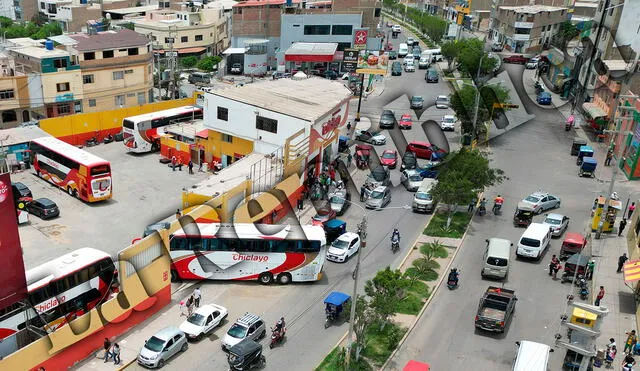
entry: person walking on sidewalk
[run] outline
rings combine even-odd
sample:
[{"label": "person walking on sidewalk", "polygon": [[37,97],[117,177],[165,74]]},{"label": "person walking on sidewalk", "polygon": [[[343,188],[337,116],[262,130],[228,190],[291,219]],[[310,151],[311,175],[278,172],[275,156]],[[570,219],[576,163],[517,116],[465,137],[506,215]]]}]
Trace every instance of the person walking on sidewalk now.
[{"label": "person walking on sidewalk", "polygon": [[619,257],[618,261],[618,265],[616,273],[621,273],[622,270],[625,262],[628,260],[627,254],[625,253],[624,253]]},{"label": "person walking on sidewalk", "polygon": [[175,156],[172,156],[171,159],[172,170],[175,171],[175,167],[176,167],[177,160]]},{"label": "person walking on sidewalk", "polygon": [[619,224],[618,231],[618,236],[620,237],[622,234],[625,228],[627,223],[626,219],[623,218],[620,222]]},{"label": "person walking on sidewalk", "polygon": [[474,210],[475,206],[477,202],[477,200],[474,196],[468,206],[468,213],[472,214]]},{"label": "person walking on sidewalk", "polygon": [[193,169],[193,162],[190,160],[188,164],[189,175],[190,174],[194,174]]},{"label": "person walking on sidewalk", "polygon": [[635,211],[636,205],[635,207],[635,202],[632,202],[630,206],[628,208],[628,212],[627,219],[631,219],[631,217],[634,211]]},{"label": "person walking on sidewalk", "polygon": [[626,333],[628,336],[625,343],[624,349],[624,353],[631,353],[632,349],[637,342],[636,330],[630,330],[632,331]]},{"label": "person walking on sidewalk", "polygon": [[114,365],[116,365],[120,364],[121,361],[120,356],[120,348],[118,344],[119,343],[114,343],[112,350]]},{"label": "person walking on sidewalk", "polygon": [[561,263],[555,254],[553,255],[549,265],[549,276],[552,276],[557,266]]},{"label": "person walking on sidewalk", "polygon": [[193,310],[194,300],[193,295],[190,295],[186,302],[187,311],[189,318],[191,315]]},{"label": "person walking on sidewalk", "polygon": [[605,291],[604,286],[600,286],[600,289],[596,297],[596,299],[594,303],[595,306],[600,306],[600,303],[603,298],[605,294]]},{"label": "person walking on sidewalk", "polygon": [[612,149],[609,149],[606,155],[605,164],[605,166],[610,166],[613,158],[613,153]]},{"label": "person walking on sidewalk", "polygon": [[194,302],[195,308],[199,308],[200,303],[201,299],[201,292],[199,287],[196,287],[193,292]]},{"label": "person walking on sidewalk", "polygon": [[187,308],[185,300],[181,300],[179,304],[180,308],[180,312],[181,312],[180,316],[187,316],[188,311]]},{"label": "person walking on sidewalk", "polygon": [[347,165],[346,165],[348,169],[351,165],[351,164],[353,157],[351,153],[349,152],[348,151],[347,160]]},{"label": "person walking on sidewalk", "polygon": [[297,203],[297,207],[298,211],[303,211],[304,205],[304,196],[302,195],[298,198]]},{"label": "person walking on sidewalk", "polygon": [[110,355],[111,355],[110,351],[111,345],[110,339],[106,338],[104,340],[103,346],[105,351],[104,362],[105,363],[107,362]]}]

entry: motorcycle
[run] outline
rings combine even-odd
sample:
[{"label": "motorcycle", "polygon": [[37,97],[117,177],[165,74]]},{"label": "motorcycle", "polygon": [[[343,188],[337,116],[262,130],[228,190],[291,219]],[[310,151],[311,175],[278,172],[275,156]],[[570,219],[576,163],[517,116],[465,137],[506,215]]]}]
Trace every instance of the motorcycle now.
[{"label": "motorcycle", "polygon": [[114,140],[113,136],[110,134],[108,134],[103,140],[103,144],[107,144],[113,142]]},{"label": "motorcycle", "polygon": [[570,131],[574,124],[574,119],[575,121],[574,115],[570,115],[567,119],[565,126],[565,131]]},{"label": "motorcycle", "polygon": [[478,209],[478,215],[480,216],[484,216],[486,213],[486,207],[484,205],[480,205]]},{"label": "motorcycle", "polygon": [[98,144],[97,138],[95,137],[93,137],[89,139],[85,142],[86,147],[90,147],[94,146]]},{"label": "motorcycle", "polygon": [[456,272],[456,273],[454,277],[453,272],[451,272],[448,278],[447,283],[447,287],[451,290],[455,290],[453,289],[457,288],[459,279],[459,272]]},{"label": "motorcycle", "polygon": [[580,289],[579,294],[581,299],[583,300],[587,300],[589,293],[586,280],[584,278],[580,278],[578,282],[579,287]]},{"label": "motorcycle", "polygon": [[501,214],[501,210],[502,204],[499,203],[495,203],[493,207],[493,211],[494,215],[499,215]]},{"label": "motorcycle", "polygon": [[534,85],[536,93],[536,95],[539,94],[544,91],[544,87],[538,82],[536,81]]},{"label": "motorcycle", "polygon": [[400,247],[399,243],[399,239],[393,239],[392,237],[391,244],[391,248],[393,253],[395,253],[399,251]]},{"label": "motorcycle", "polygon": [[283,341],[286,334],[286,328],[283,328],[282,331],[276,331],[275,328],[271,327],[272,335],[271,334],[270,348],[272,349],[274,346]]}]

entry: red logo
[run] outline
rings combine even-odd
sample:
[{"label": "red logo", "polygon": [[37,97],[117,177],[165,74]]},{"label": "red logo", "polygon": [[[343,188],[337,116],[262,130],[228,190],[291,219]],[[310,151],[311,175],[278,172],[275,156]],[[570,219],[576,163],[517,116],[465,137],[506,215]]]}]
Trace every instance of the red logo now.
[{"label": "red logo", "polygon": [[165,271],[163,273],[163,281],[167,281],[168,279],[168,273],[169,272]]},{"label": "red logo", "polygon": [[361,45],[362,45],[366,44],[367,40],[368,31],[366,30],[357,30],[355,33],[355,35],[354,40],[355,40],[354,44]]},{"label": "red logo", "polygon": [[341,122],[341,115],[336,115],[338,116],[334,116],[325,123],[322,126],[322,134],[323,136],[337,128],[338,128]]},{"label": "red logo", "polygon": [[4,202],[8,197],[9,193],[9,189],[8,185],[1,181],[0,182],[0,203]]}]

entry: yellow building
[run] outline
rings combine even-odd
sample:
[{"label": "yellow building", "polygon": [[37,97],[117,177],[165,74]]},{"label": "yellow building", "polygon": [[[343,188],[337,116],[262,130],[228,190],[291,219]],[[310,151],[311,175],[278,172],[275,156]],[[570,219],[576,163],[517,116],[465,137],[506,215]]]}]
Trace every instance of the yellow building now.
[{"label": "yellow building", "polygon": [[30,111],[29,113],[30,104],[28,86],[28,78],[26,74],[15,70],[15,66],[12,58],[5,54],[0,53],[0,129],[4,129],[16,126],[18,124],[30,120]]}]

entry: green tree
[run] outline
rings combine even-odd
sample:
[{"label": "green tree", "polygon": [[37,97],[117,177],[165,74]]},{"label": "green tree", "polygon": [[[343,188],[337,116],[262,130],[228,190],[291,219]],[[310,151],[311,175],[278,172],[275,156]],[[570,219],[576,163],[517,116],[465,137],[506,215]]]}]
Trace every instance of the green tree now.
[{"label": "green tree", "polygon": [[0,16],[0,28],[6,28],[10,27],[13,23],[13,19],[12,21],[10,18],[2,16]]},{"label": "green tree", "polygon": [[[364,295],[358,295],[356,301],[356,308],[355,317],[353,325],[353,332],[355,336],[355,360],[358,361],[362,350],[366,345],[366,335],[367,331],[374,322],[375,318],[375,313]],[[350,314],[352,302],[350,300],[345,307],[344,312]]]},{"label": "green tree", "polygon": [[478,191],[490,186],[501,183],[506,179],[502,170],[491,168],[487,157],[477,150],[471,150],[463,147],[458,151],[450,155],[439,174],[439,180],[432,191],[434,197],[447,205],[448,210],[447,229],[450,225],[452,217],[458,205],[463,204],[468,204]]},{"label": "green tree", "polygon": [[388,265],[385,270],[379,271],[373,279],[366,282],[365,287],[365,293],[371,298],[370,305],[376,317],[380,320],[382,328],[388,321],[389,317],[395,313],[396,302],[405,296],[404,290],[407,286],[407,281],[403,278],[402,273],[398,270],[391,270]]},{"label": "green tree", "polygon": [[200,60],[197,65],[197,68],[204,71],[210,72],[214,70],[214,67],[216,67],[218,63],[222,60],[222,58],[218,56],[208,56],[201,59]]},{"label": "green tree", "polygon": [[181,58],[180,61],[181,65],[187,68],[191,68],[197,65],[198,63],[198,58],[194,56],[186,56],[188,57]]},{"label": "green tree", "polygon": [[459,54],[460,47],[459,42],[455,41],[447,41],[440,45],[442,56],[447,60],[448,64],[448,69],[451,71],[453,68],[453,63]]},{"label": "green tree", "polygon": [[55,22],[51,22],[46,24],[41,27],[34,33],[30,34],[29,37],[36,40],[41,39],[45,39],[51,36],[62,35],[62,28],[59,23]]},{"label": "green tree", "polygon": [[[470,83],[465,83],[460,87],[454,85],[455,90],[450,99],[450,106],[455,112],[461,123],[463,133],[474,133],[474,124],[473,120],[475,112],[476,96],[477,92],[475,87]],[[477,122],[481,123],[493,119],[490,117],[492,110],[495,116],[497,112],[492,108],[494,103],[510,103],[509,90],[501,85],[491,85],[480,86],[480,98],[478,102],[478,107]]]},{"label": "green tree", "polygon": [[559,32],[552,37],[553,42],[562,50],[566,48],[568,43],[580,33],[578,29],[574,24],[569,21],[566,21],[561,24]]}]

